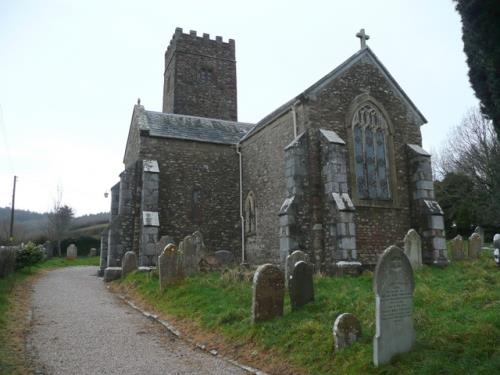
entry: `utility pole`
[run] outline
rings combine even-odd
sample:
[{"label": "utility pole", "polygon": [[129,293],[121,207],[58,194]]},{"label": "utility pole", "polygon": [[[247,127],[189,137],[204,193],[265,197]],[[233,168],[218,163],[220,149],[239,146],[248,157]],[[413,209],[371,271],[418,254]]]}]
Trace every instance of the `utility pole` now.
[{"label": "utility pole", "polygon": [[10,230],[10,234],[9,238],[12,239],[13,237],[14,218],[15,206],[15,196],[16,186],[17,176],[14,176],[13,188],[12,201],[11,211]]}]

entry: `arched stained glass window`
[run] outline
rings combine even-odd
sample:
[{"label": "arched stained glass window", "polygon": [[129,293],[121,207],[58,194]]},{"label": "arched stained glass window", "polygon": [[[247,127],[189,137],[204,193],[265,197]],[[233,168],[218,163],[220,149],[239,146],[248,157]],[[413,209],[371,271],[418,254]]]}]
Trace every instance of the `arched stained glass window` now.
[{"label": "arched stained glass window", "polygon": [[360,199],[380,199],[384,200],[390,198],[387,168],[388,168],[387,151],[386,153],[388,128],[386,120],[377,108],[368,103],[362,106],[355,112],[352,124],[353,128],[355,168],[357,192]]}]

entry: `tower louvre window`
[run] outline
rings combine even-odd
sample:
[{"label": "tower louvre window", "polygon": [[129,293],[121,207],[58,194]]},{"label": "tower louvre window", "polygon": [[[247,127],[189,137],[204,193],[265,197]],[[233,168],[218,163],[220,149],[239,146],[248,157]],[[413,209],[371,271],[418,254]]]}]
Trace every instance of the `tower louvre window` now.
[{"label": "tower louvre window", "polygon": [[213,74],[211,69],[206,68],[202,68],[199,72],[199,76],[198,77],[199,81],[204,83],[212,81],[213,77]]}]

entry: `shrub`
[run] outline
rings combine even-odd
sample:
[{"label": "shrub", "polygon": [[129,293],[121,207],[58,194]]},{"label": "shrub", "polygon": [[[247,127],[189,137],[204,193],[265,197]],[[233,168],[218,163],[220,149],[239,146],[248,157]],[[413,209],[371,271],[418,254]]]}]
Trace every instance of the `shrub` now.
[{"label": "shrub", "polygon": [[44,256],[41,245],[36,245],[32,242],[30,242],[23,248],[18,248],[16,256],[16,269],[20,269],[26,267],[30,267],[42,261]]}]

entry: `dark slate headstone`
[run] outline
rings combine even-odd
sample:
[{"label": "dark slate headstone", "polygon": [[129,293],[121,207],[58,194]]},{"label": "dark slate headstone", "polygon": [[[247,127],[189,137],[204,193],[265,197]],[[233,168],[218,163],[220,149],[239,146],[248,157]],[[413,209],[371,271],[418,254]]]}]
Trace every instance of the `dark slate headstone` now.
[{"label": "dark slate headstone", "polygon": [[413,300],[414,282],[412,266],[402,250],[395,246],[390,246],[380,257],[376,267],[374,278],[374,289],[376,300],[376,332],[373,342],[373,359],[375,366],[388,363],[394,355],[410,351],[415,341],[415,333],[413,325]]},{"label": "dark slate headstone", "polygon": [[312,266],[303,261],[298,261],[295,265],[291,276],[289,280],[289,291],[292,310],[295,310],[308,303],[314,300],[314,294],[313,275]]},{"label": "dark slate headstone", "polygon": [[181,251],[183,258],[183,271],[186,276],[189,276],[199,272],[199,267],[200,259],[199,255],[197,251],[197,246],[196,239],[191,235],[187,235],[179,246],[179,250]]},{"label": "dark slate headstone", "polygon": [[137,270],[138,265],[137,262],[137,257],[134,251],[129,251],[124,254],[124,255],[122,259],[122,277],[125,277],[127,274]]},{"label": "dark slate headstone", "polygon": [[285,282],[288,284],[290,278],[293,272],[293,269],[296,263],[300,261],[305,261],[303,262],[309,263],[309,257],[307,254],[300,250],[296,250],[291,253],[291,254],[287,256],[286,260],[285,269]]},{"label": "dark slate headstone", "polygon": [[333,329],[334,345],[334,350],[337,351],[343,348],[351,345],[355,342],[359,340],[362,334],[361,325],[359,321],[354,314],[347,313],[343,313],[337,317],[334,323]]},{"label": "dark slate headstone", "polygon": [[221,266],[226,266],[230,265],[234,263],[234,256],[232,252],[225,250],[219,250],[214,253],[215,259],[216,257],[217,263]]},{"label": "dark slate headstone", "polygon": [[258,267],[254,275],[253,282],[252,309],[252,323],[273,319],[274,317],[283,315],[284,297],[284,276],[281,270],[277,267],[271,264],[265,264]]},{"label": "dark slate headstone", "polygon": [[452,255],[452,259],[455,260],[462,260],[465,258],[463,240],[461,236],[457,235],[456,237],[451,240]]},{"label": "dark slate headstone", "polygon": [[183,275],[181,267],[180,268],[181,258],[179,252],[174,244],[170,244],[165,247],[162,253],[159,257],[158,262],[158,268],[159,276],[160,290],[164,290],[167,286],[178,281],[182,279]]}]

